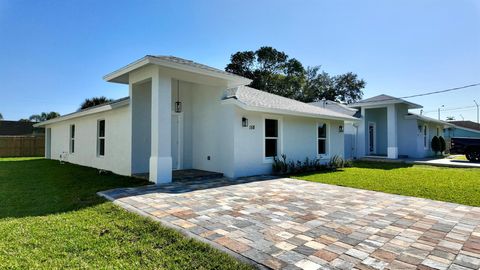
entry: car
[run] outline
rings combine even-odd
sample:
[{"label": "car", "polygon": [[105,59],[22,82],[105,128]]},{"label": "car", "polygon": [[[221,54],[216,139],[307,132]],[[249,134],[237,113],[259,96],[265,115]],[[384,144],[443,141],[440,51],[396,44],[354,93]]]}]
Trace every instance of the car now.
[{"label": "car", "polygon": [[469,161],[472,162],[480,162],[480,138],[473,138],[453,137],[455,138],[451,138],[451,144],[450,153],[453,154],[464,154]]}]

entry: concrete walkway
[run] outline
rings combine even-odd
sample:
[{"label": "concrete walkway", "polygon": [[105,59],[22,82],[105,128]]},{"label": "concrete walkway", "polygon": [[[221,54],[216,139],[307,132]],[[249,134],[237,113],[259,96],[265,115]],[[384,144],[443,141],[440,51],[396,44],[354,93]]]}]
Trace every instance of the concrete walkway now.
[{"label": "concrete walkway", "polygon": [[480,208],[410,197],[401,196],[290,179],[279,179],[269,180],[250,178],[235,183],[224,179],[107,191],[100,193],[128,210],[153,218],[167,226],[176,228],[186,234],[230,252],[241,258],[248,258],[259,266],[276,269],[466,269],[480,269]]}]

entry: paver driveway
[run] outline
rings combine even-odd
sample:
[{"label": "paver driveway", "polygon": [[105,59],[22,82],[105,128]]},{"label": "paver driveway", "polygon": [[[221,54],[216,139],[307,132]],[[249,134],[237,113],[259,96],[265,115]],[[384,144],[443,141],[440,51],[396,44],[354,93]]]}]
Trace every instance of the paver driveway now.
[{"label": "paver driveway", "polygon": [[103,195],[115,201],[121,206],[154,217],[162,222],[216,243],[269,268],[307,269],[417,269],[480,269],[480,208],[410,197],[401,196],[290,179],[275,179],[271,180],[245,179],[233,184],[225,179],[185,184],[179,183],[170,185],[106,191]]}]

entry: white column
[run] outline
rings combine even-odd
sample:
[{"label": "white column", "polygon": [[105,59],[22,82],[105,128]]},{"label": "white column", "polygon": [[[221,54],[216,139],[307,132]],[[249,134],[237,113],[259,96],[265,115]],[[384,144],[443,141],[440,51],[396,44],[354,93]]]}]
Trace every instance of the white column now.
[{"label": "white column", "polygon": [[397,133],[397,116],[395,104],[390,104],[387,108],[387,142],[388,146],[387,150],[388,158],[391,159],[397,159],[398,157]]},{"label": "white column", "polygon": [[172,168],[171,145],[171,78],[162,76],[156,74],[152,77],[151,106],[151,154],[149,168],[149,177],[151,181],[157,184],[168,183],[172,181]]},{"label": "white column", "polygon": [[367,139],[366,132],[367,134],[366,125],[366,121],[365,108],[361,106],[361,120],[359,124],[358,122],[358,126],[357,130],[358,130],[356,141],[356,145],[357,157],[360,158],[366,156],[366,147]]}]

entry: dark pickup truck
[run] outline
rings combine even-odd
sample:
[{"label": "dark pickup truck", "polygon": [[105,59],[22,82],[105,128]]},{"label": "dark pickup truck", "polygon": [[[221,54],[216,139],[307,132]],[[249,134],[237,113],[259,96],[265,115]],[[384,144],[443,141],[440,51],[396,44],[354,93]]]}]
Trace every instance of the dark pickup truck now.
[{"label": "dark pickup truck", "polygon": [[479,162],[480,160],[480,138],[462,138],[458,137],[460,138],[451,138],[451,146],[450,153],[453,154],[464,154],[469,161],[472,162]]}]

